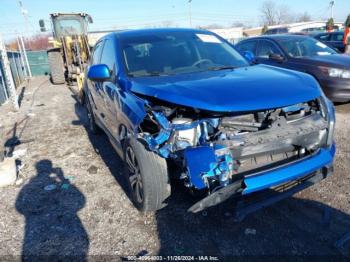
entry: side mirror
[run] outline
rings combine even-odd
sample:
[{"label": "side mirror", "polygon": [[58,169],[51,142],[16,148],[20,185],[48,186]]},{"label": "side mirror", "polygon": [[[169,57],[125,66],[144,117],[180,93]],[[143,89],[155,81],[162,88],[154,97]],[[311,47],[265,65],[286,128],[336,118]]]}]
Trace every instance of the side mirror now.
[{"label": "side mirror", "polygon": [[254,56],[253,52],[249,51],[245,51],[244,50],[243,55],[250,63],[254,63],[256,62],[255,55]]},{"label": "side mirror", "polygon": [[284,57],[282,55],[273,53],[269,55],[269,59],[275,61],[279,63],[282,63],[284,61]]},{"label": "side mirror", "polygon": [[90,67],[88,71],[88,79],[93,80],[91,81],[101,82],[109,80],[111,77],[111,73],[107,65],[103,64],[98,64]]},{"label": "side mirror", "polygon": [[90,24],[94,23],[93,22],[93,20],[91,16],[89,15],[87,15],[87,19]]},{"label": "side mirror", "polygon": [[39,20],[40,31],[42,32],[46,32],[47,31],[45,25],[45,21],[42,19]]}]

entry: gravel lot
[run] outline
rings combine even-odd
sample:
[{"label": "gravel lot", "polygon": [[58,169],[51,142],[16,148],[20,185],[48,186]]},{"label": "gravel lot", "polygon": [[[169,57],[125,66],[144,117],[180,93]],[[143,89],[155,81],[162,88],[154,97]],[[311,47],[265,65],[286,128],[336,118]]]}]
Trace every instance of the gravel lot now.
[{"label": "gravel lot", "polygon": [[[195,215],[187,213],[186,209],[194,202],[185,194],[181,185],[176,185],[168,207],[154,214],[140,214],[132,205],[125,191],[125,184],[122,178],[123,167],[121,161],[104,135],[90,136],[84,126],[86,122],[85,111],[75,100],[67,86],[54,86],[45,78],[36,78],[25,90],[20,113],[1,112],[2,121],[6,124],[8,136],[8,144],[17,154],[26,149],[25,155],[17,155],[18,161],[21,165],[19,185],[0,188],[0,256],[9,255],[48,255],[57,256],[78,255],[83,258],[91,255],[106,256],[121,256],[142,254],[181,255],[213,255],[228,259],[232,256],[281,255],[341,255],[350,256],[350,241],[346,242],[342,248],[335,248],[335,242],[350,231],[350,162],[350,104],[337,105],[336,141],[338,148],[333,176],[296,195],[273,206],[250,215],[243,222],[237,223],[233,220],[230,202],[212,210]],[[325,210],[332,211],[328,221]],[[14,120],[18,123],[14,130]]]}]

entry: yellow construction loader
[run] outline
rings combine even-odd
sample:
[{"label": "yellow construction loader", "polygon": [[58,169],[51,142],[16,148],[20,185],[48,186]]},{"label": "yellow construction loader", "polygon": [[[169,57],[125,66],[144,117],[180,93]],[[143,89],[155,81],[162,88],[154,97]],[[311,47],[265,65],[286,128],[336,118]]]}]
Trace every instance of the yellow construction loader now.
[{"label": "yellow construction loader", "polygon": [[[77,87],[77,94],[81,99],[82,95],[82,90],[84,82],[85,71],[90,54],[90,49],[87,32],[88,32],[88,24],[93,22],[90,15],[83,13],[55,13],[50,15],[53,29],[53,37],[49,38],[49,42],[54,46],[47,51],[49,64],[51,71],[51,80],[53,84],[61,84],[65,83]],[[42,28],[43,25],[42,19],[39,23]]]}]

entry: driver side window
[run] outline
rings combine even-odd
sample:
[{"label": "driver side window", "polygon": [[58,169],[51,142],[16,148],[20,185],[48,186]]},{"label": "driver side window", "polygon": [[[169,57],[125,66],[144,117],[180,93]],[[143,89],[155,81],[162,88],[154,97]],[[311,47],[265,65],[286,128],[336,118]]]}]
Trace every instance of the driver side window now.
[{"label": "driver side window", "polygon": [[101,59],[100,63],[102,64],[106,64],[110,70],[114,72],[115,70],[115,64],[116,66],[115,60],[116,60],[114,47],[113,42],[112,40],[108,39],[106,39],[104,45],[103,50],[101,55]]},{"label": "driver side window", "polygon": [[94,50],[92,59],[91,64],[94,65],[98,64],[100,63],[100,59],[103,45],[103,41],[99,41],[101,42],[96,43]]},{"label": "driver side window", "polygon": [[282,54],[274,43],[270,41],[265,40],[261,40],[259,43],[257,53],[257,57],[262,58],[270,58],[268,57],[272,54],[277,54],[282,56]]}]

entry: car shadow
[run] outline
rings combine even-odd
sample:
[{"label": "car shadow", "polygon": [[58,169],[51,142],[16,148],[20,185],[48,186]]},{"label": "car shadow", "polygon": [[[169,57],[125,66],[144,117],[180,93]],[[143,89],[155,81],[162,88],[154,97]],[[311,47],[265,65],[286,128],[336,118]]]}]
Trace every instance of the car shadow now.
[{"label": "car shadow", "polygon": [[86,261],[89,244],[89,239],[86,231],[78,216],[77,212],[84,207],[86,201],[84,196],[74,185],[70,183],[69,177],[65,177],[62,169],[58,167],[54,167],[52,162],[47,159],[42,159],[36,163],[36,168],[37,174],[24,185],[17,197],[15,205],[18,212],[24,216],[25,220],[25,227],[24,238],[22,246],[22,261],[36,261],[43,260],[50,261],[73,260],[78,259],[82,261]]}]

